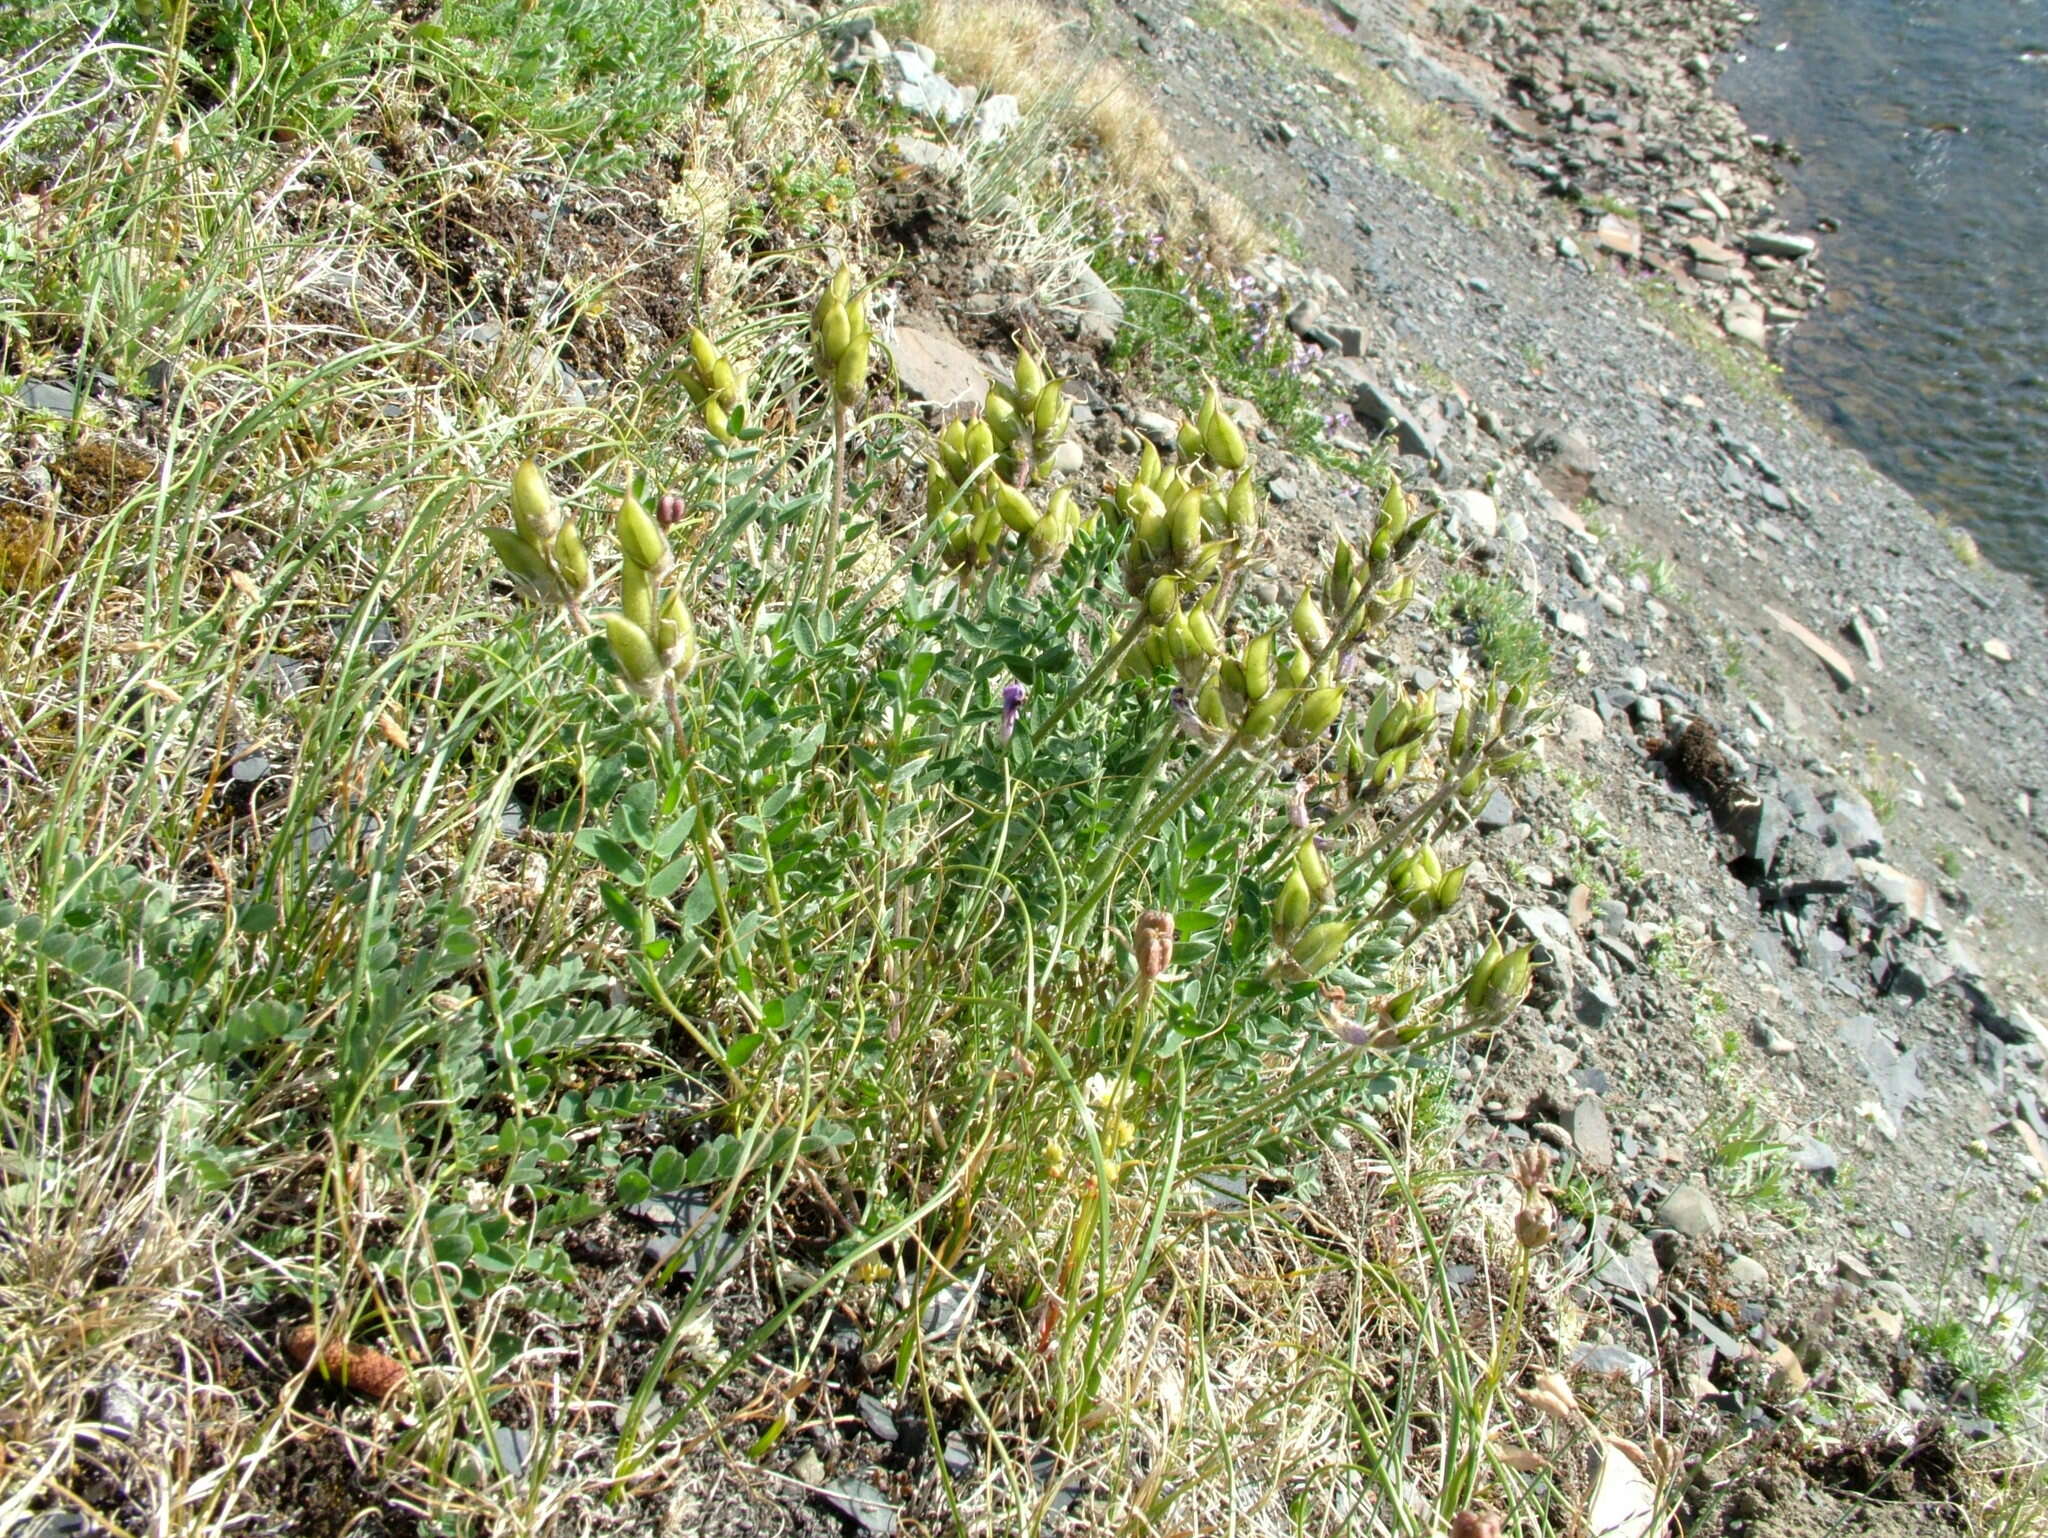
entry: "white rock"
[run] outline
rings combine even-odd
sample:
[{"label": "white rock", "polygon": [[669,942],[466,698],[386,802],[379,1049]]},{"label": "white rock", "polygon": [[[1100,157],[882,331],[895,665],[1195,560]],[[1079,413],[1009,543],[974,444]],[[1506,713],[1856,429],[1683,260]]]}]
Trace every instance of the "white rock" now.
[{"label": "white rock", "polygon": [[992,143],[999,141],[1021,122],[1021,112],[1017,97],[1009,94],[996,94],[983,99],[974,111],[974,131],[981,143]]},{"label": "white rock", "polygon": [[1498,535],[1500,524],[1499,513],[1493,498],[1481,490],[1466,488],[1444,493],[1448,528],[1453,537],[1462,543],[1471,543],[1491,540]]}]

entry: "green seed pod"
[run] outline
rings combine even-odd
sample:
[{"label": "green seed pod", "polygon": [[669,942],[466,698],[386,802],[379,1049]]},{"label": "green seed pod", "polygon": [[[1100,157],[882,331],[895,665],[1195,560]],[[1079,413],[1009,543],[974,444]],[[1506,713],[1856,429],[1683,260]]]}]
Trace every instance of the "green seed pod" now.
[{"label": "green seed pod", "polygon": [[664,574],[672,564],[672,556],[666,538],[652,517],[629,491],[623,496],[617,513],[616,530],[621,551],[627,562],[640,567],[657,576]]},{"label": "green seed pod", "polygon": [[1273,688],[1272,658],[1273,638],[1269,632],[1253,638],[1247,645],[1243,657],[1243,672],[1247,695],[1254,702],[1263,700]]},{"label": "green seed pod", "polygon": [[1328,898],[1334,887],[1334,873],[1312,837],[1305,840],[1298,848],[1295,859],[1296,868],[1303,878],[1310,892],[1320,901]]},{"label": "green seed pod", "polygon": [[983,417],[990,428],[996,442],[1006,446],[1015,439],[1022,427],[1017,409],[1008,398],[998,392],[998,386],[991,386],[984,403]]},{"label": "green seed pod", "polygon": [[1294,689],[1275,689],[1248,707],[1243,724],[1247,737],[1254,741],[1262,740],[1272,732],[1298,694]]},{"label": "green seed pod", "polygon": [[1241,719],[1250,703],[1243,666],[1238,660],[1226,656],[1218,662],[1218,681],[1221,698],[1229,720]]},{"label": "green seed pod", "polygon": [[1162,575],[1153,579],[1146,591],[1145,602],[1148,618],[1156,625],[1164,625],[1178,610],[1179,589],[1174,577]]},{"label": "green seed pod", "polygon": [[1320,736],[1336,720],[1342,709],[1344,701],[1344,690],[1339,686],[1331,686],[1311,691],[1304,700],[1298,722],[1298,729],[1304,736],[1312,738]]},{"label": "green seed pod", "polygon": [[948,476],[957,484],[969,478],[976,462],[970,458],[967,424],[958,418],[948,423],[939,436],[938,445],[938,457]]},{"label": "green seed pod", "polygon": [[721,360],[718,350],[703,331],[693,326],[688,341],[689,349],[699,379],[707,383],[711,381]]},{"label": "green seed pod", "polygon": [[927,461],[926,509],[928,518],[939,518],[948,510],[958,493],[958,488],[942,463],[936,458]]},{"label": "green seed pod", "polygon": [[1213,620],[1205,607],[1198,606],[1189,613],[1188,620],[1190,636],[1199,652],[1213,660],[1222,654],[1222,641]]},{"label": "green seed pod", "polygon": [[1168,531],[1172,550],[1176,556],[1184,560],[1193,555],[1201,543],[1202,499],[1200,492],[1189,491],[1175,503],[1169,516]]},{"label": "green seed pod", "polygon": [[1348,781],[1355,783],[1364,779],[1367,774],[1372,762],[1368,749],[1355,730],[1347,729],[1340,742],[1337,757],[1343,774]]},{"label": "green seed pod", "polygon": [[1297,649],[1291,648],[1279,656],[1276,666],[1278,677],[1285,685],[1298,689],[1306,685],[1312,673],[1312,660],[1308,654]]},{"label": "green seed pod", "polygon": [[561,526],[563,517],[543,474],[531,459],[521,461],[512,478],[511,497],[514,526],[520,535],[538,550],[546,550]]},{"label": "green seed pod", "polygon": [[1405,740],[1409,723],[1414,719],[1415,709],[1412,701],[1404,697],[1383,718],[1374,739],[1373,747],[1382,754],[1390,752]]},{"label": "green seed pod", "polygon": [[700,411],[707,430],[720,442],[731,444],[735,439],[730,427],[730,417],[724,405],[714,396],[709,396],[701,404]]},{"label": "green seed pod", "polygon": [[1469,862],[1443,873],[1434,891],[1434,900],[1440,910],[1446,911],[1455,906],[1462,894],[1470,867]]},{"label": "green seed pod", "polygon": [[1283,946],[1306,926],[1314,911],[1315,901],[1309,885],[1298,868],[1291,868],[1271,911],[1271,924],[1274,941]]},{"label": "green seed pod", "polygon": [[1216,679],[1212,678],[1203,687],[1198,696],[1195,708],[1198,718],[1213,729],[1222,730],[1228,727],[1229,717],[1225,707],[1220,686]]},{"label": "green seed pod", "polygon": [[[1203,442],[1208,458],[1223,469],[1234,472],[1243,470],[1249,461],[1248,449],[1242,433],[1218,403],[1202,428]],[[1211,401],[1216,400],[1212,390]]]},{"label": "green seed pod", "polygon": [[1348,921],[1333,920],[1315,925],[1303,933],[1292,949],[1292,959],[1301,970],[1310,976],[1318,975],[1340,959],[1350,940],[1352,927]]},{"label": "green seed pod", "polygon": [[833,397],[839,406],[848,407],[858,404],[865,394],[866,380],[870,362],[870,345],[868,333],[862,330],[839,357],[833,376]]},{"label": "green seed pod", "polygon": [[667,595],[661,614],[661,655],[668,664],[671,675],[679,682],[687,678],[694,669],[700,655],[693,620],[679,593],[672,588]]},{"label": "green seed pod", "polygon": [[1304,587],[1292,612],[1291,621],[1296,638],[1312,653],[1320,653],[1327,650],[1333,639],[1329,624],[1308,587]]},{"label": "green seed pod", "polygon": [[1183,422],[1177,430],[1176,444],[1179,454],[1184,458],[1192,460],[1199,457],[1204,449],[1204,440],[1198,428],[1193,424]]},{"label": "green seed pod", "polygon": [[667,670],[647,632],[622,614],[607,614],[604,618],[606,635],[628,689],[650,698],[656,693]]},{"label": "green seed pod", "polygon": [[835,370],[853,335],[853,323],[844,303],[837,300],[828,293],[814,313],[817,352],[824,371],[829,374]]},{"label": "green seed pod", "polygon": [[1464,1002],[1467,1009],[1475,1014],[1484,1009],[1493,973],[1502,959],[1502,951],[1497,937],[1490,937],[1469,977],[1464,994]]},{"label": "green seed pod", "polygon": [[487,527],[483,532],[503,566],[523,593],[536,602],[559,603],[561,598],[560,586],[555,573],[545,557],[512,528]]},{"label": "green seed pod", "polygon": [[1035,399],[1047,382],[1041,362],[1020,345],[1013,371],[1012,378],[1018,399]]},{"label": "green seed pod", "polygon": [[588,595],[594,585],[590,561],[575,524],[566,520],[555,538],[553,553],[555,567],[568,596],[578,600]]},{"label": "green seed pod", "polygon": [[995,487],[994,498],[998,512],[1005,525],[1020,535],[1028,535],[1038,522],[1040,517],[1025,494],[1008,483],[999,481]]},{"label": "green seed pod", "polygon": [[1139,465],[1134,479],[1155,489],[1165,471],[1156,446],[1148,439],[1142,443]]},{"label": "green seed pod", "polygon": [[629,561],[623,564],[620,573],[620,606],[625,616],[644,631],[651,634],[655,627],[656,602],[658,597],[655,578],[645,569]]},{"label": "green seed pod", "polygon": [[1529,985],[1531,966],[1531,948],[1521,947],[1502,956],[1490,973],[1487,989],[1487,1003],[1489,1010],[1504,1013],[1517,1007],[1526,996]]},{"label": "green seed pod", "polygon": [[1410,506],[1405,493],[1398,479],[1391,479],[1381,502],[1381,518],[1375,533],[1374,545],[1377,550],[1380,537],[1385,535],[1390,548],[1393,541],[1398,540],[1406,530],[1410,519]]},{"label": "green seed pod", "polygon": [[714,367],[710,380],[713,397],[722,405],[728,408],[737,407],[740,402],[740,393],[737,375],[730,364],[721,358]]},{"label": "green seed pod", "polygon": [[1049,440],[1058,436],[1065,428],[1071,410],[1059,382],[1047,382],[1036,395],[1033,413],[1033,428],[1040,438]]},{"label": "green seed pod", "polygon": [[1230,529],[1241,537],[1256,532],[1258,525],[1258,511],[1256,490],[1249,474],[1240,474],[1231,485],[1225,504],[1226,523]]},{"label": "green seed pod", "polygon": [[1358,562],[1357,551],[1345,535],[1340,533],[1336,540],[1336,549],[1332,559],[1329,585],[1338,613],[1348,610],[1353,599],[1347,596],[1354,585],[1353,580]]},{"label": "green seed pod", "polygon": [[996,457],[997,447],[993,431],[985,419],[977,418],[966,428],[966,467],[959,479],[963,482],[986,467]]},{"label": "green seed pod", "polygon": [[1462,706],[1455,717],[1448,744],[1448,752],[1452,759],[1462,758],[1470,742],[1472,719],[1472,709],[1468,704]]}]

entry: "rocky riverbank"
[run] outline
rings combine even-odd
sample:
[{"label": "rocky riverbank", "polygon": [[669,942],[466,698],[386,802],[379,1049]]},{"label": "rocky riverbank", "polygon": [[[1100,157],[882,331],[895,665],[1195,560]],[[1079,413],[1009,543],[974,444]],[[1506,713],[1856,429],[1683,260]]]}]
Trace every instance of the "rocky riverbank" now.
[{"label": "rocky riverbank", "polygon": [[1827,285],[1819,264],[1823,231],[1787,229],[1776,206],[1790,149],[1750,130],[1713,88],[1723,60],[1755,17],[1732,0],[1654,0],[1621,6],[1606,0],[1539,0],[1490,6],[1331,5],[1332,16],[1423,92],[1468,115],[1494,138],[1506,163],[1563,205],[1571,226],[1569,257],[1664,281],[1739,341],[1766,348],[1822,300]]}]

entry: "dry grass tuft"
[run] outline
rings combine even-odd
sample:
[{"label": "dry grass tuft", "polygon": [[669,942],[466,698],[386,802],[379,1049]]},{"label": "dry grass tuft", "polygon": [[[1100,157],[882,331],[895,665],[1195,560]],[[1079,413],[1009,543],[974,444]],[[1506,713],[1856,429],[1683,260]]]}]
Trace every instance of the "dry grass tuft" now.
[{"label": "dry grass tuft", "polygon": [[1074,27],[1035,3],[1001,4],[991,0],[934,0],[920,9],[912,27],[914,37],[931,47],[954,73],[990,89],[1015,95],[1027,113],[1046,113],[1065,132],[1097,149],[1117,193],[1144,208],[1175,238],[1200,243],[1222,266],[1243,260],[1264,244],[1255,221],[1233,195],[1194,176],[1167,127],[1128,72],[1114,60],[1092,57]]}]

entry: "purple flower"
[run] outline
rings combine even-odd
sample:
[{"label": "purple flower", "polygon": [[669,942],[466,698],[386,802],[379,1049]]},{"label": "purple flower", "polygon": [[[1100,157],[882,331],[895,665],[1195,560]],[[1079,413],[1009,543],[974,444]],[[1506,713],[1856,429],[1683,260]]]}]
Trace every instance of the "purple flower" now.
[{"label": "purple flower", "polygon": [[1005,745],[1010,741],[1019,715],[1027,697],[1027,690],[1023,685],[1013,682],[1004,687],[1002,694],[1002,715],[999,730],[999,741]]}]

